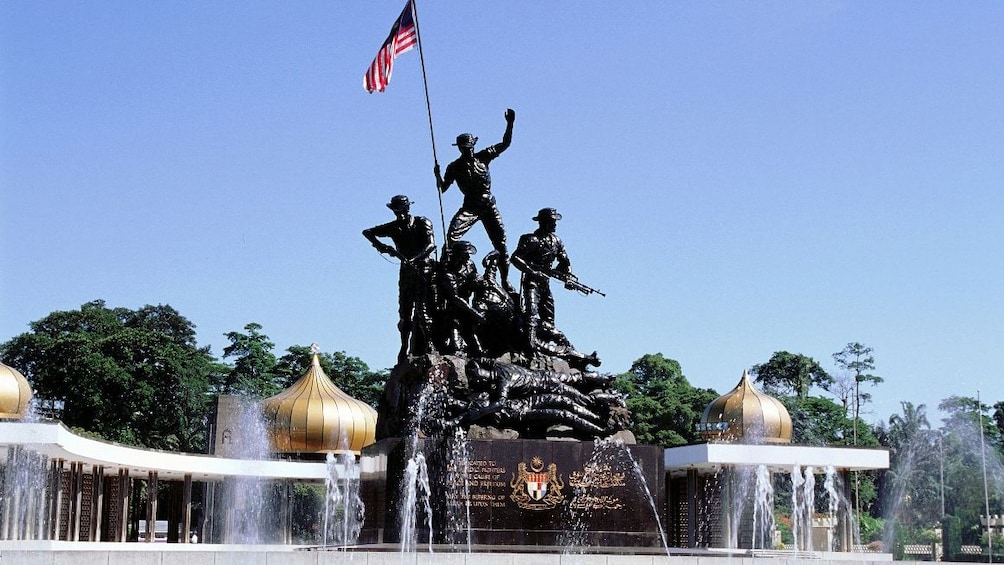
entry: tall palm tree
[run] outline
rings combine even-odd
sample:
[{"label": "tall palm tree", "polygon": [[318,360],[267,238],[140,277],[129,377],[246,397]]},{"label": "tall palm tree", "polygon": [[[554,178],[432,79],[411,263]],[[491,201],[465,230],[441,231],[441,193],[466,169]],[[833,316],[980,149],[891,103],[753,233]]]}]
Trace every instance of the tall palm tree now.
[{"label": "tall palm tree", "polygon": [[936,439],[926,415],[926,406],[922,404],[915,406],[909,402],[901,402],[902,414],[891,415],[885,435],[886,443],[890,450],[891,466],[886,475],[884,498],[884,514],[890,526],[895,521],[907,527],[916,528],[939,520],[939,480],[938,453]]}]

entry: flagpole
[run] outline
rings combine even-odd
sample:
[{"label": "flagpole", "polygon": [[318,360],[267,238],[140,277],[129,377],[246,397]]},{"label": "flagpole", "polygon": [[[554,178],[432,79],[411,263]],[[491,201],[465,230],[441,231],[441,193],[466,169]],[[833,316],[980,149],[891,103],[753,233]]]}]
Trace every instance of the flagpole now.
[{"label": "flagpole", "polygon": [[[425,97],[427,109],[428,120],[434,160],[434,165],[438,167],[438,160],[437,156],[430,99],[426,73],[417,6],[417,0],[411,0],[415,24],[416,34],[420,57]],[[439,205],[441,224],[445,240],[446,234],[445,217],[443,209],[442,193],[440,190],[437,181],[436,191],[438,199]]]}]

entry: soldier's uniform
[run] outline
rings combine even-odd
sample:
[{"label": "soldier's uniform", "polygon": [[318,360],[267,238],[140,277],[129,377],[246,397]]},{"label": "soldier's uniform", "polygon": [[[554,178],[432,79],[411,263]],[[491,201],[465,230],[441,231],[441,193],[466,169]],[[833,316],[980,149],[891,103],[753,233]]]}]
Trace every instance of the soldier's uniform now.
[{"label": "soldier's uniform", "polygon": [[446,237],[447,250],[459,240],[480,220],[484,225],[487,234],[494,248],[504,255],[507,253],[505,228],[493,194],[490,192],[491,186],[489,163],[505,150],[504,145],[500,143],[477,152],[469,159],[462,157],[450,163],[446,168],[443,178],[444,187],[455,182],[464,196],[463,204],[452,219]]},{"label": "soldier's uniform", "polygon": [[465,352],[470,356],[480,355],[481,347],[475,331],[476,324],[473,318],[480,315],[469,302],[481,282],[475,265],[469,257],[477,252],[476,248],[468,242],[462,241],[451,246],[451,254],[442,269],[439,281],[446,315],[447,351],[451,353]]},{"label": "soldier's uniform", "polygon": [[[562,346],[571,346],[567,337],[555,327],[555,317],[554,300],[550,285],[549,277],[523,272],[521,280],[521,291],[525,318],[531,347],[539,348],[541,343],[551,341]],[[521,236],[514,255],[532,269],[537,270],[554,268],[557,272],[571,274],[570,262],[561,239],[552,231],[539,229],[532,233]],[[536,221],[545,216],[557,220],[561,217],[554,209],[544,209],[532,219]]]},{"label": "soldier's uniform", "polygon": [[[433,351],[432,342],[431,284],[433,263],[427,252],[434,244],[433,224],[427,217],[411,216],[409,220],[398,219],[363,231],[363,235],[372,241],[377,238],[388,238],[392,240],[398,255],[402,257],[399,272],[399,318],[398,327],[402,337],[402,346],[399,357]],[[405,196],[396,196],[387,206],[396,212],[402,207],[411,205]],[[416,324],[419,331],[415,331]]]}]

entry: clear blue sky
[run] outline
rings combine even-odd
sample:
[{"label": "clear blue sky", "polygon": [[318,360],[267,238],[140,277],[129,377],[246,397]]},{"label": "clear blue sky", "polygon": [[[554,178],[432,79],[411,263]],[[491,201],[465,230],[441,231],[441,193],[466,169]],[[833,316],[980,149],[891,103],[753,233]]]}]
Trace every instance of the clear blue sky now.
[{"label": "clear blue sky", "polygon": [[[507,106],[517,110],[513,147],[492,164],[493,185],[513,246],[539,207],[554,206],[564,215],[559,228],[581,280],[606,292],[607,298],[558,291],[558,323],[581,350],[599,350],[608,372],[623,372],[642,354],[660,352],[679,361],[692,384],[727,392],[745,370],[781,349],[808,355],[835,370],[830,356],[852,340],[872,346],[883,384],[874,389],[873,421],[887,419],[903,399],[933,407],[948,394],[981,395],[986,402],[1003,401],[1004,280],[1004,2],[484,2],[420,1],[419,9],[439,160],[444,165],[456,156],[452,138],[467,130],[479,135],[482,145],[500,140]],[[0,3],[0,341],[22,333],[34,319],[99,298],[122,308],[169,303],[196,324],[200,342],[221,356],[226,333],[257,321],[279,347],[317,342],[327,351],[344,350],[378,369],[391,367],[397,350],[395,265],[382,259],[359,232],[393,217],[383,204],[400,192],[415,200],[414,212],[432,218],[442,239],[418,50],[399,57],[388,92],[369,95],[360,87],[364,72],[404,4],[403,0],[363,2],[42,2],[11,0]],[[447,220],[462,201],[455,187],[442,197]],[[482,253],[491,249],[479,225],[470,237]]]}]

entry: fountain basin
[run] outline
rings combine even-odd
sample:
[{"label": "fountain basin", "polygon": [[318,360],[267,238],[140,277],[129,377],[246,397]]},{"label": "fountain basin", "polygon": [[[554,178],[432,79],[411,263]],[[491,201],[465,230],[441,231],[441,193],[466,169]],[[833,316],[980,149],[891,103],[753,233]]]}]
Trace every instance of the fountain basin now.
[{"label": "fountain basin", "polygon": [[[431,489],[432,529],[420,507],[418,542],[518,546],[601,546],[662,547],[661,516],[664,506],[661,494],[664,477],[661,448],[653,446],[629,446],[577,441],[524,440],[470,440],[466,442],[467,462],[453,456],[447,440],[420,439],[416,449],[426,455]],[[360,543],[398,543],[401,530],[399,520],[406,499],[405,470],[410,457],[409,442],[395,438],[383,440],[363,449],[360,462],[363,500],[367,511]]]},{"label": "fountain basin", "polygon": [[725,552],[713,550],[673,550],[656,554],[627,554],[608,548],[601,553],[570,554],[556,552],[527,554],[501,548],[465,553],[451,553],[437,546],[432,554],[425,551],[402,556],[391,548],[385,550],[325,551],[285,546],[193,545],[172,544],[168,546],[141,544],[46,542],[30,542],[15,548],[8,542],[0,542],[0,559],[6,565],[58,565],[69,563],[76,565],[263,565],[279,564],[286,565],[520,565],[658,565],[754,565],[766,558],[817,565],[842,565],[848,562],[892,562],[891,554],[790,553],[780,552],[770,555],[753,555],[743,552]]}]

